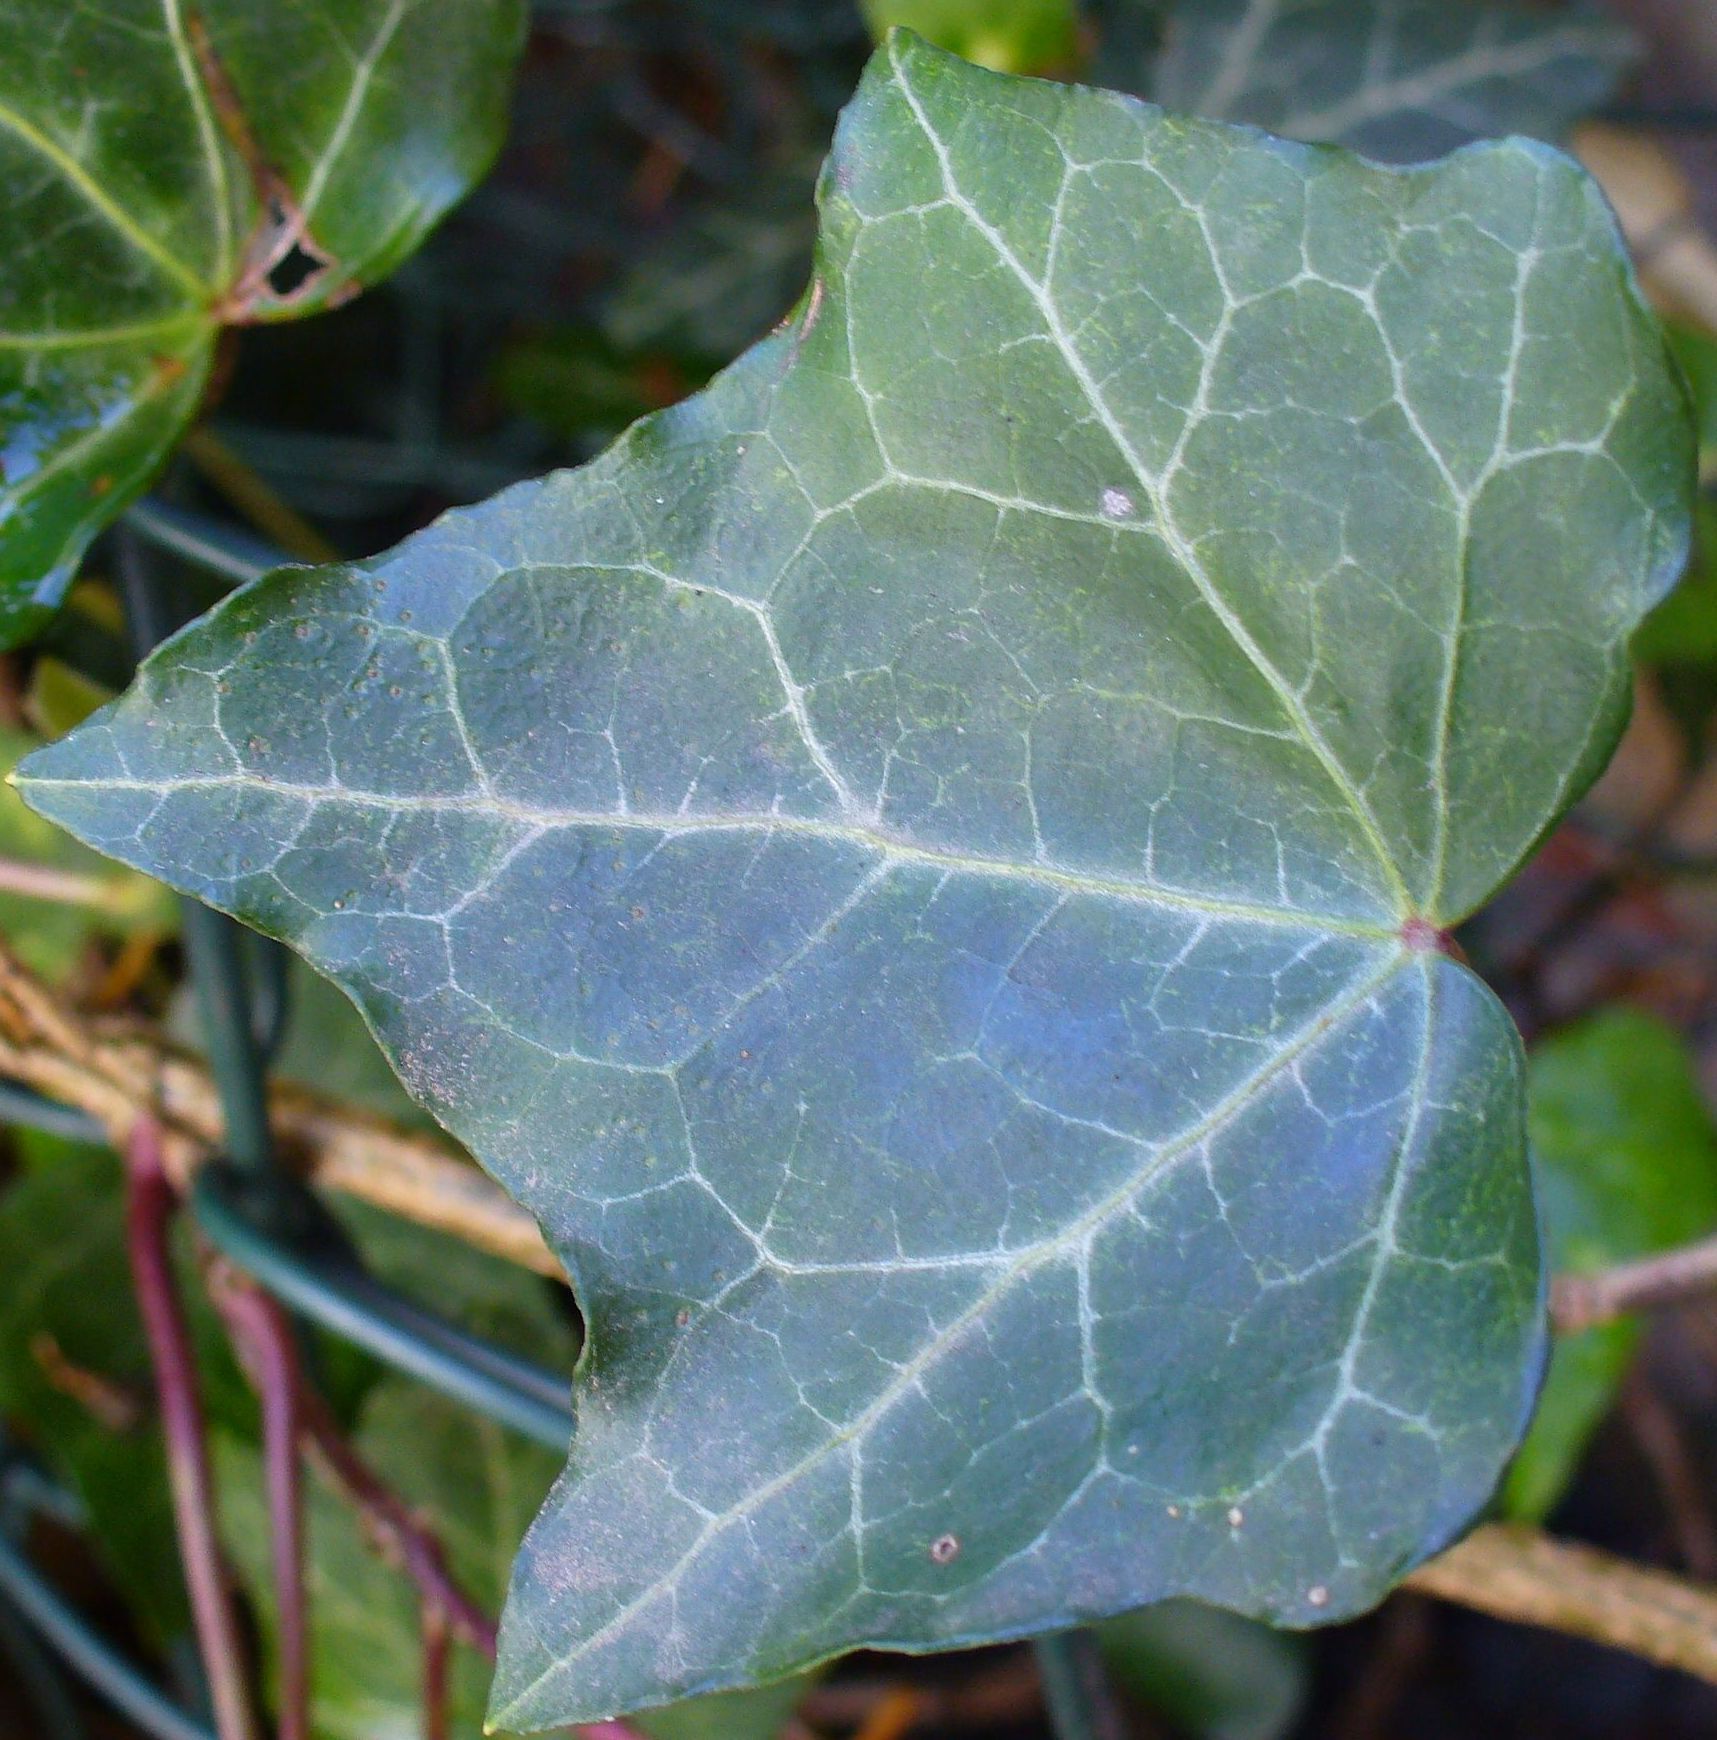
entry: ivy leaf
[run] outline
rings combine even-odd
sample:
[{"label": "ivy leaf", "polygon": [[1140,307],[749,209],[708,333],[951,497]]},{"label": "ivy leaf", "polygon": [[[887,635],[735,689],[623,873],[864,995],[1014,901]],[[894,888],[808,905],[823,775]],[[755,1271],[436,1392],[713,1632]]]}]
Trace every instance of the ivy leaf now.
[{"label": "ivy leaf", "polygon": [[1078,53],[1078,21],[1073,0],[1011,0],[999,7],[993,0],[859,0],[867,26],[879,41],[895,26],[910,28],[931,42],[991,70],[1036,74],[1072,62]]},{"label": "ivy leaf", "polygon": [[[310,1617],[313,1727],[320,1740],[365,1740],[419,1732],[422,1694],[421,1619],[418,1598],[404,1574],[378,1557],[354,1508],[319,1481],[308,1487],[307,1585]],[[495,1600],[509,1553],[552,1477],[555,1457],[405,1380],[389,1377],[379,1382],[366,1407],[356,1447],[391,1480],[408,1476],[402,1490],[434,1526],[463,1585],[478,1601]],[[258,1448],[236,1434],[222,1433],[214,1442],[225,1540],[254,1596],[269,1648],[274,1647],[270,1536]],[[461,1645],[449,1665],[448,1732],[459,1740],[478,1740],[490,1673],[487,1662]]]},{"label": "ivy leaf", "polygon": [[[70,978],[85,961],[87,947],[94,938],[173,933],[178,927],[174,899],[157,881],[120,871],[32,813],[12,789],[0,789],[0,930],[20,959],[33,971],[58,984]],[[0,768],[10,771],[21,757],[39,745],[40,739],[28,732],[0,724]]]},{"label": "ivy leaf", "polygon": [[[512,1554],[556,1471],[557,1457],[411,1381],[388,1375],[373,1387],[355,1445],[370,1464],[434,1529],[456,1579],[478,1605],[491,1610],[501,1599]],[[366,1740],[417,1733],[421,1722],[422,1626],[419,1600],[403,1572],[379,1558],[357,1511],[318,1480],[307,1489],[313,1718],[319,1740]],[[225,1539],[250,1588],[269,1649],[276,1645],[270,1535],[259,1448],[252,1439],[225,1430],[214,1437]],[[774,1740],[808,1687],[797,1679],[765,1690],[695,1700],[653,1713],[641,1726],[655,1740]],[[473,1650],[458,1645],[449,1668],[448,1731],[455,1740],[479,1740],[491,1669]],[[536,1278],[496,1266],[479,1318],[516,1316],[539,1292]]]},{"label": "ivy leaf", "polygon": [[[1644,1257],[1702,1237],[1717,1227],[1717,1138],[1684,1041],[1674,1029],[1640,1012],[1616,1007],[1535,1045],[1530,1061],[1530,1124],[1551,1259],[1558,1270],[1585,1272]],[[1502,1488],[1503,1509],[1518,1520],[1543,1521],[1571,1481],[1592,1432],[1607,1412],[1639,1342],[1639,1324],[1628,1318],[1558,1339],[1532,1426]]]},{"label": "ivy leaf", "polygon": [[1296,139],[1342,143],[1385,162],[1409,162],[1431,157],[1477,138],[1517,132],[1559,141],[1579,118],[1604,102],[1637,53],[1631,33],[1600,6],[1584,3],[1551,9],[1527,0],[1183,0],[1172,9],[1160,56],[1143,78],[1133,58],[1099,60],[1099,77],[1145,89],[1168,108],[1250,123]]},{"label": "ivy leaf", "polygon": [[190,1622],[175,1543],[164,1452],[153,1420],[148,1348],[127,1291],[119,1163],[107,1153],[34,1133],[22,1133],[28,1164],[0,1195],[0,1260],[8,1281],[0,1300],[0,1408],[70,1486],[91,1523],[90,1540],[152,1639],[167,1639]]},{"label": "ivy leaf", "polygon": [[1310,1676],[1305,1640],[1193,1602],[1167,1601],[1104,1621],[1095,1631],[1107,1668],[1120,1687],[1137,1698],[1146,1709],[1171,1720],[1175,1732],[1208,1740],[1282,1740],[1295,1729],[1306,1705]]},{"label": "ivy leaf", "polygon": [[[276,319],[326,308],[390,272],[483,171],[500,143],[508,79],[523,36],[522,0],[472,0],[451,9],[419,0],[304,0],[289,6],[258,6],[247,0],[119,0],[100,7],[54,0],[17,0],[0,14],[0,181],[8,190],[0,289],[0,645],[15,644],[37,630],[62,598],[88,540],[140,490],[195,412],[223,324]],[[297,284],[270,277],[297,268]]]},{"label": "ivy leaf", "polygon": [[27,799],[92,842],[290,941],[353,993],[408,1085],[543,1222],[576,1285],[587,1325],[573,1457],[515,1565],[492,1717],[503,1726],[550,1726],[777,1676],[860,1642],[922,1650],[1033,1632],[1180,1593],[1291,1624],[1353,1614],[1470,1521],[1522,1429],[1543,1356],[1537,1235],[1525,1161],[1518,1039],[1493,996],[1435,944],[1502,881],[1603,763],[1626,706],[1626,637],[1684,560],[1692,452],[1683,403],[1597,190],[1567,159],[1518,141],[1402,173],[1092,92],[990,75],[898,33],[873,61],[824,174],[818,275],[796,318],[695,398],[638,426],[603,459],[454,514],[371,564],[270,575],[157,653],[131,694],[25,765]]}]

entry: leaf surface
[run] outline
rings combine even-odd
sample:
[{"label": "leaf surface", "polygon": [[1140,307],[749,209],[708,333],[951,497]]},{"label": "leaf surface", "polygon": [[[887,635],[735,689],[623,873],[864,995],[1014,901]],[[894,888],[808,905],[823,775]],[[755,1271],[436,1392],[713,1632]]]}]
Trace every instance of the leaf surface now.
[{"label": "leaf surface", "polygon": [[1409,162],[1432,157],[1476,138],[1520,132],[1554,141],[1607,98],[1636,53],[1630,32],[1601,7],[1585,3],[1551,8],[1517,0],[1183,0],[1171,8],[1160,56],[1143,78],[1125,42],[1120,63],[1100,59],[1099,77],[1147,91],[1166,107],[1256,125],[1296,139],[1341,143],[1382,161]]},{"label": "leaf surface", "polygon": [[872,63],[824,175],[818,276],[797,317],[696,398],[638,426],[601,460],[457,513],[371,564],[268,576],[157,653],[132,693],[25,767],[27,799],[92,842],[290,941],[357,998],[409,1087],[544,1221],[587,1317],[573,1457],[516,1564],[492,1715],[504,1727],[548,1726],[768,1678],[865,1641],[922,1649],[1028,1633],[1179,1592],[1294,1624],[1354,1613],[1472,1518],[1521,1431],[1543,1353],[1515,1034],[1483,984],[1427,943],[1489,895],[1603,762],[1626,703],[1626,636],[1684,559],[1691,452],[1682,404],[1597,192],[1571,162],[1518,141],[1403,174],[1088,91],[989,75],[898,34]]},{"label": "leaf surface", "polygon": [[[1633,1260],[1703,1237],[1717,1227],[1717,1137],[1685,1041],[1672,1027],[1642,1013],[1618,1006],[1536,1044],[1529,1060],[1529,1124],[1551,1261],[1557,1271],[1586,1272]],[[1593,1431],[1608,1411],[1638,1345],[1639,1323],[1627,1318],[1557,1340],[1531,1429],[1510,1468],[1501,1496],[1506,1513],[1522,1520],[1542,1522],[1570,1483]]]},{"label": "leaf surface", "polygon": [[[279,7],[242,0],[112,0],[17,0],[0,14],[0,183],[7,195],[0,263],[0,645],[16,643],[38,629],[63,595],[87,541],[140,490],[195,412],[223,323],[278,318],[326,307],[391,271],[484,169],[500,142],[509,76],[523,34],[521,0],[469,0],[450,8],[422,0],[299,0]],[[270,288],[267,273],[298,245],[309,275],[284,295]]]}]

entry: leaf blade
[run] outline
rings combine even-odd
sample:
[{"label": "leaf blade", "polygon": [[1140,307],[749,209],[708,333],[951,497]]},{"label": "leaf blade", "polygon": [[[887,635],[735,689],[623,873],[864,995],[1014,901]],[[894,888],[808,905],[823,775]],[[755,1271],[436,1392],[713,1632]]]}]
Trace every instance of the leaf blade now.
[{"label": "leaf blade", "polygon": [[[573,1462],[518,1561],[495,1719],[544,1726],[774,1677],[864,1640],[921,1649],[1021,1633],[1179,1592],[1302,1624],[1357,1610],[1471,1518],[1523,1426],[1543,1347],[1516,1038],[1489,992],[1422,942],[1504,876],[1587,776],[1625,694],[1625,639],[1685,538],[1688,432],[1605,213],[1575,167],[1517,144],[1398,174],[1086,92],[989,77],[900,38],[874,61],[825,175],[819,276],[791,326],[591,465],[450,516],[372,565],[270,576],[159,652],[134,693],[25,770],[29,800],[90,840],[287,939],[352,991],[409,1087],[546,1223],[589,1322]],[[1480,478],[1499,449],[1590,446],[1463,545],[1446,477]],[[1591,328],[1591,373],[1573,379],[1550,342],[1549,291]],[[1605,466],[1637,494],[1597,538],[1578,503]],[[1398,260],[1406,236],[1481,228],[1466,254]],[[1520,258],[1555,242],[1555,279],[1532,280]],[[1481,625],[1453,677],[1450,622]],[[1523,638],[1546,699],[1519,693]]]}]

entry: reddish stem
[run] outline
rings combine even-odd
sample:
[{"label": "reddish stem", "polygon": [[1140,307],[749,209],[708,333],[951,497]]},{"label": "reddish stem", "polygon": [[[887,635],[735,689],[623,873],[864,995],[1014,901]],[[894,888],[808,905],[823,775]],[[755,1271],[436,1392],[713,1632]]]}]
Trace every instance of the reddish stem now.
[{"label": "reddish stem", "polygon": [[169,1237],[178,1202],[163,1165],[159,1126],[147,1115],[136,1122],[127,1146],[127,1247],[138,1305],[150,1350],[169,1472],[179,1546],[198,1642],[220,1740],[258,1740],[258,1730],[246,1680],[245,1656],[222,1562],[216,1530],[216,1503],[192,1345],[173,1271]]},{"label": "reddish stem", "polygon": [[449,1681],[450,1657],[450,1636],[445,1614],[426,1601],[422,1611],[424,1740],[450,1740]]},{"label": "reddish stem", "polygon": [[299,1447],[302,1390],[290,1327],[275,1300],[220,1266],[211,1273],[211,1293],[229,1327],[244,1366],[257,1390],[261,1407],[277,1621],[278,1677],[278,1740],[310,1740],[310,1652],[305,1572],[304,1514]]},{"label": "reddish stem", "polygon": [[[424,1615],[424,1675],[426,1735],[438,1740],[448,1724],[448,1644],[456,1636],[494,1660],[498,1629],[485,1612],[464,1593],[448,1569],[440,1544],[399,1496],[361,1458],[340,1429],[322,1397],[305,1382],[288,1320],[273,1301],[233,1270],[217,1270],[215,1295],[245,1354],[247,1367],[263,1392],[266,1421],[270,1388],[291,1395],[295,1432],[362,1516],[378,1549],[405,1572],[418,1591]],[[643,1740],[638,1731],[621,1721],[605,1721],[572,1730],[584,1740]]]},{"label": "reddish stem", "polygon": [[303,1414],[305,1433],[331,1476],[364,1517],[377,1544],[409,1577],[424,1602],[441,1613],[453,1633],[492,1661],[496,1654],[497,1630],[494,1621],[461,1590],[447,1567],[439,1542],[425,1530],[399,1496],[381,1481],[348,1443],[320,1396],[305,1392]]}]

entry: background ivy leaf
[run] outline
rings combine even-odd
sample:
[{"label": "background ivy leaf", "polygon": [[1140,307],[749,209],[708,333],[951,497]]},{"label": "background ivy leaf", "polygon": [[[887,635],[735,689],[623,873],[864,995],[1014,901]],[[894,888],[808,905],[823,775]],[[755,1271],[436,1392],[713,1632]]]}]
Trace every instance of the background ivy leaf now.
[{"label": "background ivy leaf", "polygon": [[1150,1710],[1171,1720],[1177,1733],[1213,1740],[1280,1740],[1294,1729],[1306,1703],[1311,1678],[1304,1639],[1192,1601],[1167,1601],[1102,1622],[1095,1630],[1105,1663],[1118,1685]]},{"label": "background ivy leaf", "polygon": [[[1530,1061],[1530,1126],[1551,1259],[1557,1270],[1580,1273],[1626,1262],[1700,1238],[1717,1228],[1717,1138],[1684,1041],[1674,1029],[1640,1011],[1610,1009],[1535,1045]],[[1639,1324],[1628,1318],[1558,1339],[1533,1424],[1504,1483],[1503,1501],[1508,1514],[1521,1520],[1542,1521],[1570,1483],[1592,1432],[1608,1410],[1639,1343]]]},{"label": "background ivy leaf", "polygon": [[[116,873],[111,863],[75,842],[31,812],[9,785],[0,789],[0,933],[29,969],[54,982],[64,982],[83,962],[85,948],[92,938],[154,933],[171,934],[178,925],[173,896],[158,883],[130,872]],[[8,774],[23,755],[40,745],[40,739],[25,731],[0,725],[0,765]]]},{"label": "background ivy leaf", "polygon": [[[0,1410],[75,1494],[92,1523],[91,1538],[106,1567],[136,1611],[145,1634],[161,1642],[188,1626],[189,1614],[180,1574],[164,1457],[151,1410],[150,1366],[140,1324],[129,1306],[119,1167],[112,1155],[37,1133],[17,1135],[25,1170],[0,1193],[0,1265],[8,1280],[0,1301]],[[105,1415],[90,1406],[89,1395],[98,1385],[111,1404]],[[81,1393],[65,1374],[75,1371],[95,1381]]]},{"label": "background ivy leaf", "polygon": [[[308,0],[285,7],[207,0],[193,9],[177,0],[17,0],[0,15],[0,185],[7,190],[0,279],[0,645],[14,644],[39,628],[63,595],[87,541],[140,490],[194,414],[223,322],[280,318],[328,306],[389,272],[484,170],[501,142],[507,86],[523,37],[523,0],[471,0],[451,9],[420,0]],[[305,275],[295,284],[270,284],[269,270],[297,245]]]},{"label": "background ivy leaf", "polygon": [[931,42],[983,67],[1010,73],[1041,74],[1072,64],[1079,47],[1078,18],[1073,0],[1011,0],[999,5],[993,0],[859,0],[866,23],[879,41],[895,26],[909,28]]},{"label": "background ivy leaf", "polygon": [[454,514],[372,564],[271,575],[158,652],[131,694],[26,765],[28,800],[91,841],[292,942],[356,997],[409,1087],[545,1222],[586,1313],[574,1455],[515,1566],[493,1712],[502,1725],[548,1726],[773,1677],[863,1641],[919,1649],[1023,1634],[1181,1593],[1292,1624],[1353,1613],[1472,1518],[1522,1429],[1543,1351],[1516,1036],[1484,985],[1428,944],[1490,894],[1604,761],[1626,704],[1626,638],[1685,558],[1692,447],[1681,397],[1596,189],[1567,159],[1519,141],[1401,173],[1092,92],[989,75],[900,35],[874,60],[824,174],[819,275],[797,318],[691,401],[639,426],[600,461]]},{"label": "background ivy leaf", "polygon": [[[1144,74],[1122,41],[1122,59],[1101,55],[1095,73],[1101,81],[1142,89],[1170,109],[1254,124],[1292,138],[1346,144],[1384,162],[1419,162],[1477,138],[1523,133],[1557,142],[1580,117],[1602,104],[1637,53],[1630,32],[1601,6],[1587,3],[1550,7],[1519,0],[1184,0],[1170,8],[1161,51]],[[1139,0],[1118,0],[1120,10]]]},{"label": "background ivy leaf", "polygon": [[[520,1540],[560,1465],[558,1457],[410,1380],[388,1375],[374,1386],[364,1401],[355,1446],[381,1477],[415,1509],[430,1520],[455,1578],[480,1607],[497,1608]],[[308,1487],[313,1728],[319,1740],[387,1740],[417,1732],[421,1717],[421,1620],[417,1595],[401,1571],[379,1559],[355,1510],[318,1480]],[[406,1284],[470,1330],[503,1338],[531,1358],[569,1360],[577,1339],[567,1322],[543,1311],[548,1290],[538,1278],[445,1239],[371,1211],[358,1215],[356,1230],[387,1279]],[[271,1650],[275,1624],[267,1510],[256,1438],[227,1429],[215,1442],[225,1538],[247,1584]],[[774,1740],[810,1683],[799,1677],[771,1688],[692,1701],[656,1712],[641,1725],[654,1740]],[[488,1664],[468,1648],[455,1647],[450,1677],[449,1718],[453,1740],[479,1740],[491,1674]]]},{"label": "background ivy leaf", "polygon": [[[131,1293],[124,1229],[124,1197],[120,1161],[111,1153],[38,1132],[18,1130],[11,1138],[21,1168],[0,1193],[0,1271],[8,1281],[0,1299],[0,1412],[71,1490],[88,1519],[90,1541],[148,1637],[164,1644],[189,1626],[147,1346]],[[225,1430],[254,1437],[257,1415],[250,1389],[231,1358],[215,1313],[196,1289],[185,1289],[207,1414]]]}]

